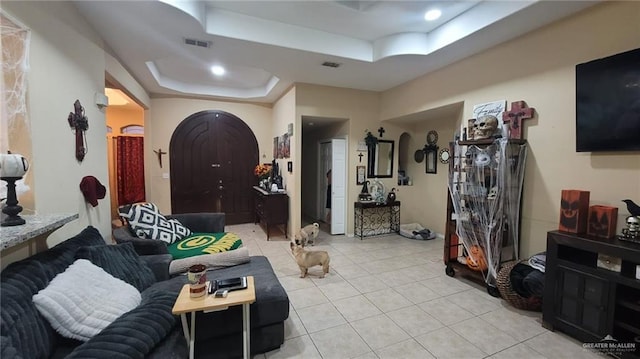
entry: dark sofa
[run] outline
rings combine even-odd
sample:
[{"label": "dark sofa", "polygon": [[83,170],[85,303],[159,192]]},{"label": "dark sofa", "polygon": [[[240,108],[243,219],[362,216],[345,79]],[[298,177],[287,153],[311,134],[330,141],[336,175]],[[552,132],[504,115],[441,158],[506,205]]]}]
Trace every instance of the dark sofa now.
[{"label": "dark sofa", "polygon": [[[195,233],[219,233],[224,232],[225,226],[225,213],[190,213],[170,215],[164,216],[168,219],[175,219]],[[117,244],[118,243],[132,242],[139,255],[166,254],[169,253],[165,242],[157,240],[142,239],[135,236],[126,225],[113,230],[113,236]],[[128,212],[128,206],[123,206],[120,211]]]},{"label": "dark sofa", "polygon": [[[147,267],[152,269],[155,283],[141,291],[142,301],[138,307],[123,315],[86,343],[61,337],[38,311],[32,301],[32,296],[75,261],[77,254],[92,246],[106,246],[98,231],[92,227],[88,227],[78,235],[50,249],[8,266],[0,275],[0,358],[9,358],[186,358],[188,353],[180,322],[171,312],[175,300],[180,289],[186,282],[185,275],[169,278],[168,265],[171,260],[171,255],[138,256],[130,250]],[[289,300],[266,257],[253,256],[248,263],[207,272],[210,279],[249,275],[255,276],[256,302],[250,305],[251,321],[251,354],[261,353],[278,348],[284,341],[284,323],[289,313]],[[229,358],[242,356],[242,330],[241,307],[232,307],[225,311],[196,314],[196,358]],[[117,273],[110,273],[118,278]]]}]

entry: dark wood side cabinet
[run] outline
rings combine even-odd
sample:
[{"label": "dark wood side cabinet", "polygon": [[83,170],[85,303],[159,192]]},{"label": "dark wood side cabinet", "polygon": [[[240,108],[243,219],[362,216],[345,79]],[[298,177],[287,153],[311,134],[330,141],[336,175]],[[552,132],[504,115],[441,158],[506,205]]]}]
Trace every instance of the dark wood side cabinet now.
[{"label": "dark wood side cabinet", "polygon": [[289,217],[289,196],[285,193],[274,193],[266,191],[254,185],[255,201],[255,223],[263,223],[266,227],[267,240],[269,240],[271,226],[283,225],[284,229],[285,238],[287,238],[287,225]]},{"label": "dark wood side cabinet", "polygon": [[608,353],[620,358],[640,358],[640,280],[636,278],[640,263],[640,245],[614,239],[606,239],[557,231],[552,231],[547,233],[547,252],[543,309],[543,326],[548,329],[558,329],[585,343],[599,342],[609,335],[620,343],[635,343],[635,350],[619,350],[613,353]]}]

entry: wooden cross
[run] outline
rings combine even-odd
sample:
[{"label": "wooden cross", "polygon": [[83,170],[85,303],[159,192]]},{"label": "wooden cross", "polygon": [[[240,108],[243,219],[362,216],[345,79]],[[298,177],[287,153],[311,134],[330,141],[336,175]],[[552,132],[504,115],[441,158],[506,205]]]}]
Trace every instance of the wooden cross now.
[{"label": "wooden cross", "polygon": [[166,154],[168,152],[163,152],[161,148],[157,149],[159,150],[153,150],[156,154],[158,158],[159,164],[161,168],[163,167],[162,162],[162,155]]},{"label": "wooden cross", "polygon": [[361,163],[363,155],[362,153],[359,153],[358,158],[359,156],[359,162]]},{"label": "wooden cross", "polygon": [[526,105],[525,101],[517,101],[511,103],[511,110],[503,112],[503,122],[509,125],[509,139],[522,139],[522,120],[529,119],[533,118],[534,112],[534,108],[530,108]]},{"label": "wooden cross", "polygon": [[379,138],[380,136],[382,139],[383,135],[383,134],[385,131],[383,127],[380,127],[378,130],[379,134]]},{"label": "wooden cross", "polygon": [[76,158],[81,163],[85,156],[88,151],[86,144],[86,139],[84,133],[88,128],[88,120],[85,114],[84,108],[82,106],[79,100],[74,101],[74,112],[70,112],[68,118],[69,126],[75,130]]}]

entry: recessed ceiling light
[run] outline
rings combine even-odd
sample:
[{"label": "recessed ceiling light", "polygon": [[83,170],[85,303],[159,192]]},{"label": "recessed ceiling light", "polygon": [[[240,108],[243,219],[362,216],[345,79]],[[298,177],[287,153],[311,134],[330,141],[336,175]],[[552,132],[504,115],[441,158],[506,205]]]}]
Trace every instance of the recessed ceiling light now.
[{"label": "recessed ceiling light", "polygon": [[438,19],[441,15],[442,14],[440,10],[436,9],[433,9],[426,12],[424,18],[428,21],[432,21]]},{"label": "recessed ceiling light", "polygon": [[219,76],[220,76],[224,75],[226,71],[225,71],[224,67],[216,65],[211,67],[211,71],[214,75]]}]

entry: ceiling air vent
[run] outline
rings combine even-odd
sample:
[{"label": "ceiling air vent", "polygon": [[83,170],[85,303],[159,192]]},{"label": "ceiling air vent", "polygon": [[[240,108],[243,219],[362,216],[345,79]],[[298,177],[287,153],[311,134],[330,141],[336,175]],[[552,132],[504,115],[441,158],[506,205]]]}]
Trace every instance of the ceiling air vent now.
[{"label": "ceiling air vent", "polygon": [[322,63],[322,66],[334,68],[337,68],[341,66],[341,63],[332,62],[328,61],[326,61]]},{"label": "ceiling air vent", "polygon": [[185,38],[184,41],[185,44],[195,46],[206,48],[208,48],[211,46],[211,42],[209,41],[198,40],[196,39]]}]

